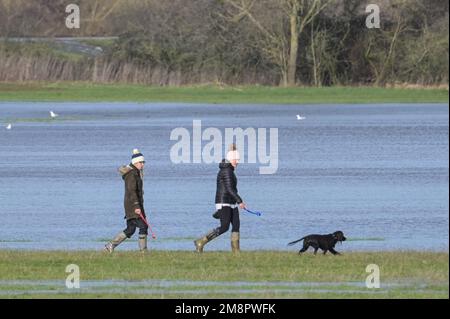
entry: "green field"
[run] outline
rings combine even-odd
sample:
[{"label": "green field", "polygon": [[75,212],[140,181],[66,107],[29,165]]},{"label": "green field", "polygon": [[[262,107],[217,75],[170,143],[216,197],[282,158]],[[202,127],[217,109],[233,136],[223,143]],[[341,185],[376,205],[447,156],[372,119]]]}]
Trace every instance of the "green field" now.
[{"label": "green field", "polygon": [[155,87],[135,85],[110,85],[74,82],[48,83],[33,82],[24,84],[10,83],[0,83],[0,101],[52,101],[113,102],[174,102],[197,103],[229,103],[233,104],[242,103],[284,104],[329,103],[448,103],[448,89],[409,89],[367,87],[327,87],[323,88],[305,87],[298,87],[290,88],[257,86],[240,87],[218,86],[210,85],[182,87]]},{"label": "green field", "polygon": [[[351,252],[340,256],[304,254],[300,256],[295,253],[267,251],[242,252],[238,255],[234,255],[229,252],[207,252],[200,255],[193,252],[179,251],[151,251],[144,255],[137,252],[116,251],[113,255],[102,252],[89,251],[75,252],[40,252],[10,251],[2,250],[0,254],[0,298],[155,298],[449,298],[449,257],[447,252]],[[65,287],[66,267],[70,264],[77,264],[80,270],[80,289],[69,289]],[[370,264],[379,265],[381,288],[370,289],[366,287],[365,282],[368,275],[365,268]]]}]

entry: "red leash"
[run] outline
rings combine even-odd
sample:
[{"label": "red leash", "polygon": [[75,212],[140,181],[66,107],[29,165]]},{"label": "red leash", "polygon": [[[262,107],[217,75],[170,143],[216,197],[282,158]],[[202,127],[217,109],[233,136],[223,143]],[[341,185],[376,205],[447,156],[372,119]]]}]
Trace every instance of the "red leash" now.
[{"label": "red leash", "polygon": [[156,236],[147,220],[146,219],[142,214],[139,214],[139,215],[144,222],[149,228],[153,239],[156,239]]}]

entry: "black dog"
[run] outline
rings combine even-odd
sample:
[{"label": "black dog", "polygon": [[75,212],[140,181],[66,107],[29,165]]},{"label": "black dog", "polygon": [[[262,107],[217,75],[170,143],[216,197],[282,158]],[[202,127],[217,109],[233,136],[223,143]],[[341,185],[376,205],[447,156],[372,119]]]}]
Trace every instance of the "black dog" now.
[{"label": "black dog", "polygon": [[328,250],[334,255],[339,254],[334,248],[337,242],[341,242],[347,240],[342,231],[337,231],[333,233],[326,235],[320,235],[314,234],[306,236],[298,240],[289,243],[288,245],[292,245],[300,241],[304,240],[303,244],[303,248],[299,252],[299,254],[305,252],[311,245],[314,249],[314,254],[316,254],[319,248],[323,250],[323,254],[326,254]]}]

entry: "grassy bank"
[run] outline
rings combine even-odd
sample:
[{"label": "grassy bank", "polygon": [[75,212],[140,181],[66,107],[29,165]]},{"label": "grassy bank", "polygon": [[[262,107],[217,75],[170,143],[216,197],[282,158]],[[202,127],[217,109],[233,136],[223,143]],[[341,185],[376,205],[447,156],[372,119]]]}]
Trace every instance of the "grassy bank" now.
[{"label": "grassy bank", "polygon": [[[111,255],[101,252],[42,252],[0,251],[0,297],[24,298],[29,297],[86,297],[205,298],[227,297],[284,298],[448,298],[448,253],[416,252],[354,252],[339,256],[327,256],[307,254],[300,256],[292,253],[267,251],[263,252],[243,252],[237,256],[227,252],[209,252],[199,255],[192,252],[170,251],[152,251],[145,255],[135,252],[124,252],[118,251]],[[64,284],[67,274],[65,270],[68,264],[75,264],[80,267],[81,289],[66,289]],[[365,285],[367,264],[377,264],[380,269],[381,289],[368,289]]]},{"label": "grassy bank", "polygon": [[448,90],[444,89],[392,88],[358,87],[295,88],[267,87],[256,86],[242,87],[201,86],[185,87],[155,87],[132,85],[106,85],[87,83],[70,82],[58,83],[36,83],[23,84],[9,83],[0,83],[0,101],[55,101],[110,102],[123,102],[127,101],[140,102],[175,102],[198,103],[250,103],[283,104],[332,103],[448,103]]}]

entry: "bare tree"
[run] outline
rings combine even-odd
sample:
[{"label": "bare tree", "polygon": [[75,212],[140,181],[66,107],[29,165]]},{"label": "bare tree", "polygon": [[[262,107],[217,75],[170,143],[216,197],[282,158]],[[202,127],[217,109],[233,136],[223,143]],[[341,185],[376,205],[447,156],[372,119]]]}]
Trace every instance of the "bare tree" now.
[{"label": "bare tree", "polygon": [[37,0],[33,1],[19,0],[0,0],[0,36],[8,37],[11,36],[49,36],[55,34],[56,31],[60,29],[58,26],[58,21],[63,21],[62,17],[64,11],[60,0],[53,1],[49,0]]},{"label": "bare tree", "polygon": [[316,85],[349,84],[370,84],[383,85],[396,82],[413,83],[426,85],[448,83],[449,47],[448,0],[376,0],[381,9],[381,29],[369,29],[365,27],[367,0],[99,0],[77,0],[81,10],[81,29],[69,29],[65,27],[67,0],[0,0],[0,37],[100,36],[105,35],[118,36],[117,40],[94,39],[88,43],[105,49],[96,58],[74,50],[74,46],[67,46],[44,39],[39,41],[0,41],[0,79],[36,79],[51,80],[92,79],[96,81],[142,83],[169,85],[204,83],[294,85],[298,82]]},{"label": "bare tree", "polygon": [[[271,11],[271,17],[281,19],[278,22],[278,27],[274,27],[274,21],[268,21],[261,17],[256,16],[253,9],[256,5],[256,0],[224,0],[224,2],[230,6],[228,13],[230,21],[239,22],[244,18],[248,18],[260,34],[264,40],[259,43],[262,45],[261,49],[266,52],[275,64],[279,67],[282,78],[282,85],[289,86],[295,85],[296,81],[297,62],[299,47],[299,40],[305,29],[318,14],[330,4],[334,0],[277,0],[267,1],[281,13],[279,16]],[[288,25],[288,32],[283,25]],[[259,1],[259,5],[266,3]]]},{"label": "bare tree", "polygon": [[396,60],[400,55],[396,54],[396,50],[403,35],[409,31],[414,31],[412,28],[412,21],[407,21],[413,17],[408,15],[410,8],[414,5],[417,0],[392,0],[388,5],[389,10],[384,9],[387,12],[384,17],[387,20],[384,25],[380,30],[374,29],[368,31],[365,56],[374,74],[374,84],[378,86],[386,83],[388,71],[392,69],[396,64]]},{"label": "bare tree", "polygon": [[106,25],[105,21],[109,17],[116,11],[117,11],[120,5],[125,6],[130,1],[116,0],[94,0],[90,1],[84,1],[83,4],[87,7],[83,10],[91,15],[87,18],[83,19],[85,23],[87,23],[86,31],[88,35],[98,35],[101,31]]}]

